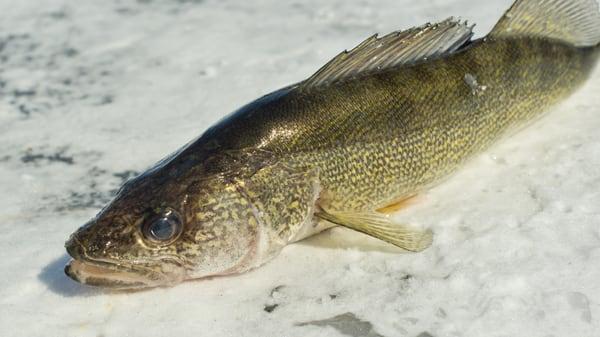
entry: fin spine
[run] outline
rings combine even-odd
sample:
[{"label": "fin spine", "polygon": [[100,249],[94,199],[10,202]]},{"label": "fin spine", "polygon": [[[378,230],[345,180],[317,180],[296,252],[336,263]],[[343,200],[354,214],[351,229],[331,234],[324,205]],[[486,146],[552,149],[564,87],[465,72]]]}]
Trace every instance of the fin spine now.
[{"label": "fin spine", "polygon": [[383,71],[402,65],[408,65],[427,60],[448,55],[456,51],[471,40],[474,25],[468,26],[467,22],[462,22],[451,17],[439,23],[433,24],[428,24],[403,31],[396,31],[381,37],[376,34],[371,36],[349,51],[345,51],[339,54],[327,63],[313,75],[298,86],[301,88],[306,88],[329,84],[351,78]]}]

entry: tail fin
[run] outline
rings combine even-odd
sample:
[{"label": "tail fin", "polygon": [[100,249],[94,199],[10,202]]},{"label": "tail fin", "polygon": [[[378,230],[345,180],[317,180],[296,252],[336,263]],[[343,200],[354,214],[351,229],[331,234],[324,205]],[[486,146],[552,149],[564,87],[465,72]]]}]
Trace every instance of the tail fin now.
[{"label": "tail fin", "polygon": [[496,25],[489,36],[494,37],[534,36],[560,40],[581,47],[597,46],[600,42],[600,13],[597,0],[517,0]]}]

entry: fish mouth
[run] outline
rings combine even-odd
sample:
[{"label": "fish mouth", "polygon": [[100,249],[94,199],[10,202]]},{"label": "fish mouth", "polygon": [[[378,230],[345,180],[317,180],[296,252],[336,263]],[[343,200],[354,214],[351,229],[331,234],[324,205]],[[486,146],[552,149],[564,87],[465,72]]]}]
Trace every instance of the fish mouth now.
[{"label": "fish mouth", "polygon": [[118,261],[113,261],[102,259],[93,259],[86,255],[84,247],[75,238],[71,238],[66,244],[67,252],[72,258],[66,265],[64,269],[65,274],[72,279],[80,283],[91,286],[117,290],[134,290],[138,289],[172,285],[178,283],[183,280],[183,275],[180,267],[170,273],[159,272],[143,266],[124,264]]},{"label": "fish mouth", "polygon": [[147,282],[143,277],[132,270],[120,270],[114,265],[110,266],[89,262],[84,262],[73,259],[67,263],[64,270],[66,275],[77,282],[91,286],[115,289],[137,289],[150,287],[159,285]]}]

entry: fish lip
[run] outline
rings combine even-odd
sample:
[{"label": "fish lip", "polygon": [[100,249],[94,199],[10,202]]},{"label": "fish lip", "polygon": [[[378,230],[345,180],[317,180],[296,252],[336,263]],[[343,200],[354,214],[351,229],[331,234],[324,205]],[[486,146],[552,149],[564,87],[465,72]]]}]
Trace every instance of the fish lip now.
[{"label": "fish lip", "polygon": [[[132,269],[119,269],[117,265],[95,261],[86,261],[71,259],[65,266],[64,271],[66,275],[75,281],[89,286],[113,289],[118,290],[136,289],[145,288],[162,285],[163,283],[159,281],[150,281],[144,278],[142,274],[138,274]],[[96,275],[85,271],[87,268],[88,272],[91,269],[97,271]],[[120,276],[114,278],[115,274]]]},{"label": "fish lip", "polygon": [[[64,267],[64,271],[67,276],[77,282],[91,286],[121,290],[145,288],[171,285],[180,282],[184,277],[178,273],[167,274],[132,264],[123,265],[117,261],[102,259],[91,258],[86,252],[84,245],[73,235],[65,244],[67,252],[72,258]],[[181,269],[180,261],[170,259],[168,260]]]}]

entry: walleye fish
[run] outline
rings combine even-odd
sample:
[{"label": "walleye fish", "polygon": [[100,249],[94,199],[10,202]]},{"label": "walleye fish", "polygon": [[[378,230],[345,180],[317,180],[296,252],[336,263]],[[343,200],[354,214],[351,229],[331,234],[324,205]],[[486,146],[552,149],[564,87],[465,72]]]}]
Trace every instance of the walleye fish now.
[{"label": "walleye fish", "polygon": [[575,91],[588,77],[600,54],[600,14],[595,0],[518,0],[484,39],[472,40],[472,27],[455,18],[381,36],[373,35],[351,50],[342,52],[308,79],[259,98],[219,122],[195,140],[139,176],[125,183],[113,201],[70,237],[65,247],[73,259],[65,268],[66,274],[80,283],[120,289],[173,285],[183,280],[246,272],[274,258],[285,246],[336,225],[353,229],[410,251],[420,252],[432,244],[432,232],[393,221],[389,214],[406,205],[406,200],[426,190],[509,132],[520,128]]}]

